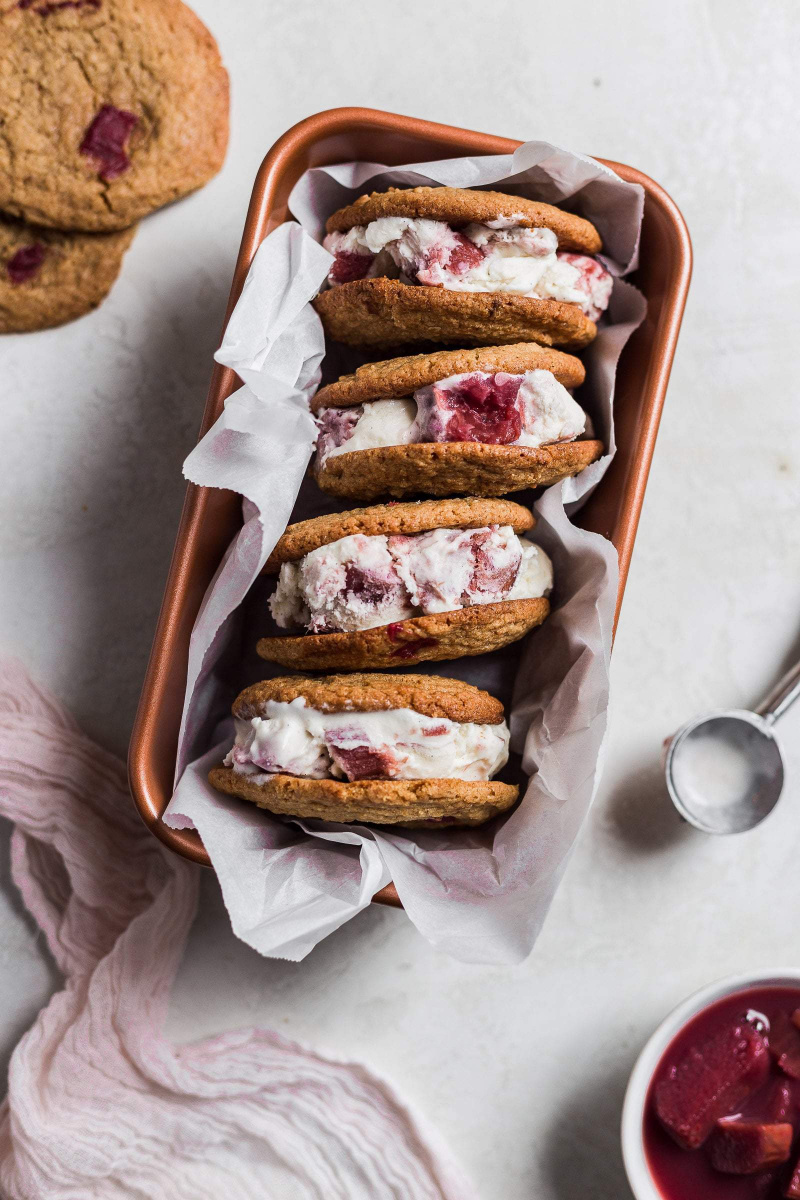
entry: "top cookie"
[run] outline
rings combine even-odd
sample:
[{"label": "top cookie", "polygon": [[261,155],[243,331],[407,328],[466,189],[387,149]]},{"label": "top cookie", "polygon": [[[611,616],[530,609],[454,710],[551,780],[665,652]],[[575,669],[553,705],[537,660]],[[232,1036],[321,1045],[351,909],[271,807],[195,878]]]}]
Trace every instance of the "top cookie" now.
[{"label": "top cookie", "polygon": [[594,255],[602,251],[602,240],[596,228],[587,220],[549,204],[498,192],[444,187],[418,187],[411,189],[392,188],[360,197],[353,203],[334,212],[325,225],[327,232],[343,232],[387,216],[433,219],[457,227],[474,222],[485,224],[499,219],[517,226],[532,228],[549,228],[557,235],[559,249]]},{"label": "top cookie", "polygon": [[268,700],[288,703],[301,696],[310,708],[329,713],[346,711],[361,712],[384,711],[399,708],[407,708],[427,716],[462,723],[498,724],[503,721],[504,711],[501,702],[475,686],[453,679],[432,675],[360,673],[314,678],[300,676],[280,677],[257,683],[245,689],[234,702],[232,711],[236,717],[246,720],[262,715]]},{"label": "top cookie", "polygon": [[510,525],[518,535],[534,527],[535,519],[529,509],[512,501],[490,498],[467,498],[388,503],[310,518],[290,525],[277,543],[263,569],[265,573],[277,573],[284,562],[296,561],[322,546],[355,534],[373,536],[420,533],[439,528],[479,528],[492,525]]},{"label": "top cookie", "polygon": [[192,11],[179,0],[22,0],[0,12],[0,209],[39,225],[86,231],[109,231],[125,228],[147,213],[201,186],[222,167],[228,135],[228,78],[213,37]]},{"label": "top cookie", "polygon": [[529,370],[543,369],[549,371],[567,388],[578,387],[585,379],[585,369],[580,360],[573,356],[532,342],[509,345],[442,351],[406,356],[363,365],[353,374],[344,376],[317,391],[311,402],[313,411],[328,407],[345,407],[380,399],[406,397],[417,389],[456,375],[476,372],[521,374]]}]

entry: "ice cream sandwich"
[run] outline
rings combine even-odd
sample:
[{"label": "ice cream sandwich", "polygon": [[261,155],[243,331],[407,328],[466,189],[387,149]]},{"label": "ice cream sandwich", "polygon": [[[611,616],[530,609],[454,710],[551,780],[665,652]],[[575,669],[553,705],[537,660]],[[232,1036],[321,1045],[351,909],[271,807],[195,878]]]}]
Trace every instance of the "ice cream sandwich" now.
[{"label": "ice cream sandwich", "polygon": [[530,342],[510,345],[435,352],[371,363],[319,390],[311,401],[320,427],[314,469],[320,487],[334,496],[364,501],[421,494],[495,496],[550,484],[579,472],[602,455],[602,442],[586,438],[587,416],[568,390],[583,383],[584,365],[574,356]]},{"label": "ice cream sandwich", "polygon": [[415,675],[355,674],[311,679],[300,676],[275,678],[246,688],[232,705],[236,724],[235,744],[223,762],[208,773],[212,786],[277,814],[338,822],[364,822],[416,827],[481,824],[510,807],[517,799],[518,787],[491,779],[507,762],[509,734],[501,703],[482,690],[454,679]]},{"label": "ice cream sandwich", "polygon": [[262,637],[256,648],[263,658],[299,670],[378,669],[482,654],[516,641],[544,620],[550,610],[547,596],[552,586],[552,565],[546,553],[523,536],[535,523],[530,510],[509,500],[470,498],[387,504],[309,519],[289,526],[267,562],[264,572],[278,574],[277,586],[268,604],[277,626],[294,631],[292,635]]},{"label": "ice cream sandwich", "polygon": [[572,347],[583,347],[596,337],[596,322],[608,306],[614,280],[596,256],[602,249],[601,237],[591,221],[548,204],[498,192],[440,187],[417,187],[365,195],[330,216],[323,245],[335,256],[326,287],[314,301],[329,337],[346,344],[377,347],[423,342],[475,345],[529,341]]}]

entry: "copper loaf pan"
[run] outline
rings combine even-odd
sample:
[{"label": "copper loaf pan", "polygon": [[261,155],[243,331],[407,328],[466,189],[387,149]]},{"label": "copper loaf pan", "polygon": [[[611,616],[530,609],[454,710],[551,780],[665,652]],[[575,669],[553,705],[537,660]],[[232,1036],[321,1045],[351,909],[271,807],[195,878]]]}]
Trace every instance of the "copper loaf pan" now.
[{"label": "copper loaf pan", "polygon": [[[615,407],[617,454],[601,483],[577,515],[578,524],[610,539],[618,551],[620,568],[616,620],[622,600],[653,451],[691,273],[691,244],[683,218],[670,197],[657,183],[634,168],[600,159],[626,180],[640,184],[646,193],[639,269],[631,278],[648,299],[648,316],[624,349],[617,373]],[[169,848],[195,862],[211,865],[197,832],[170,828],[161,821],[172,791],[191,633],[201,602],[225,550],[241,525],[241,498],[232,492],[189,485],[130,746],[129,775],[133,799],[145,823]],[[256,177],[230,293],[226,321],[236,302],[255,252],[267,233],[290,217],[287,200],[295,183],[307,168],[354,160],[379,161],[391,165],[465,155],[513,153],[520,142],[370,109],[338,108],[312,116],[285,133],[267,154]],[[225,400],[241,383],[230,369],[214,366],[200,433],[201,437],[219,416]],[[375,896],[385,903],[399,903],[393,884]]]}]

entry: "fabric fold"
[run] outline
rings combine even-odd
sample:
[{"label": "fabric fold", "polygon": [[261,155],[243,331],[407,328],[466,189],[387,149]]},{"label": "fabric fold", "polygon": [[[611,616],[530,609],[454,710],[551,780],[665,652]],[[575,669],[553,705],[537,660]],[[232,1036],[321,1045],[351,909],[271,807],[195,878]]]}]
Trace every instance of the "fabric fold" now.
[{"label": "fabric fold", "polygon": [[54,698],[32,683],[20,664],[0,663],[0,814],[13,822],[11,875],[64,977],[64,983],[13,1051],[8,1095],[0,1110],[0,1194],[7,1200],[262,1200],[470,1200],[476,1194],[435,1137],[385,1083],[362,1066],[330,1060],[271,1032],[251,1027],[182,1046],[167,1042],[163,1031],[171,988],[196,909],[199,869],[164,850],[139,820],[129,797],[124,764],[91,742]]}]

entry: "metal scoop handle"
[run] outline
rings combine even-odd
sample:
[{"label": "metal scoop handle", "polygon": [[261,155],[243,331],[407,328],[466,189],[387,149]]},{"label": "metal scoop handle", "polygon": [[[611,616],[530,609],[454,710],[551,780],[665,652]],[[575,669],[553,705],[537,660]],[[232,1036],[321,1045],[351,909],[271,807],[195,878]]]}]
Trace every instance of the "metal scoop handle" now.
[{"label": "metal scoop handle", "polygon": [[800,661],[784,675],[761,704],[755,711],[770,725],[779,719],[800,696]]}]

